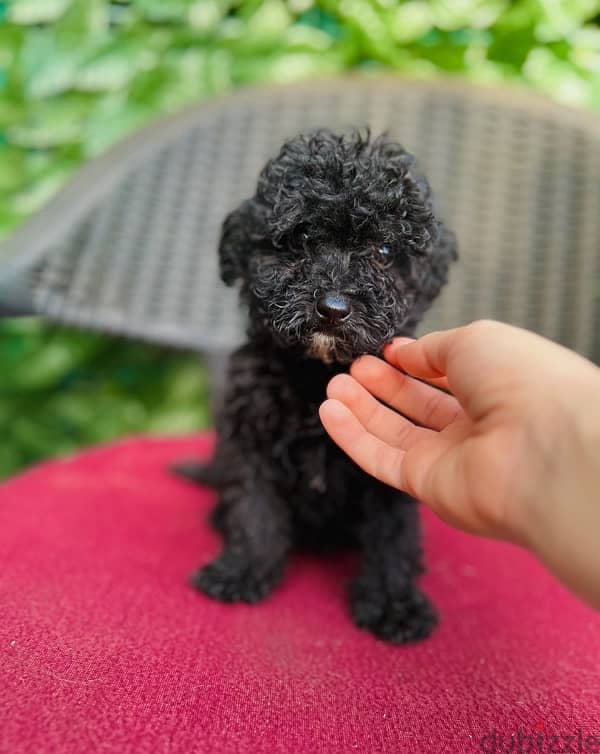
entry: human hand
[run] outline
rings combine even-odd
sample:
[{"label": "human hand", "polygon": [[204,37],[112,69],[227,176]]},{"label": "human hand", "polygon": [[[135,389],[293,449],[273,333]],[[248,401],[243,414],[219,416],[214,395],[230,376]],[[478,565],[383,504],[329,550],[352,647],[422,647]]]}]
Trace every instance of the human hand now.
[{"label": "human hand", "polygon": [[[428,335],[414,342],[398,339],[384,349],[385,361],[367,355],[352,364],[351,375],[338,375],[331,380],[320,414],[324,426],[334,441],[369,474],[418,498],[448,523],[469,532],[519,543],[536,552],[559,577],[589,599],[600,601],[600,553],[596,540],[600,525],[600,407],[600,370],[583,358],[534,334],[495,322],[478,322],[462,328]],[[582,569],[588,577],[582,586]]]}]

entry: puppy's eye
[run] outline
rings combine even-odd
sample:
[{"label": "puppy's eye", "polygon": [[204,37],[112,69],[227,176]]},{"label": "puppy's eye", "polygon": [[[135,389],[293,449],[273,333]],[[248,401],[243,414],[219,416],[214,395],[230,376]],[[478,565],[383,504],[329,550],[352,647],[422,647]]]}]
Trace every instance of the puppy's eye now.
[{"label": "puppy's eye", "polygon": [[390,267],[393,261],[393,256],[392,249],[386,245],[382,245],[376,249],[375,256],[375,261],[379,267],[384,268]]},{"label": "puppy's eye", "polygon": [[306,228],[304,226],[300,226],[294,230],[290,238],[290,245],[293,249],[298,250],[303,250],[306,246],[309,239],[309,235]]}]

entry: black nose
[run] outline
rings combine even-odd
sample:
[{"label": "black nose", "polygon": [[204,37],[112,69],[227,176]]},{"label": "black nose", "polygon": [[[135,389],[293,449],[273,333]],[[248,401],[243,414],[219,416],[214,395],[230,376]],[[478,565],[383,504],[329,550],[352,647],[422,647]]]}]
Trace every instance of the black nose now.
[{"label": "black nose", "polygon": [[345,321],[350,316],[352,308],[349,299],[344,295],[333,293],[327,293],[317,300],[316,307],[319,316],[333,324]]}]

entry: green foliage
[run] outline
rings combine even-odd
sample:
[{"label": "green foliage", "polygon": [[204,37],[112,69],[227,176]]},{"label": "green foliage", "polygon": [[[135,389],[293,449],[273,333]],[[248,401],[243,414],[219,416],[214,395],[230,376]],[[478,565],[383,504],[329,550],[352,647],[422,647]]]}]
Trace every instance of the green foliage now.
[{"label": "green foliage", "polygon": [[[80,165],[153,118],[236,86],[267,82],[285,82],[357,68],[392,69],[408,75],[431,76],[443,71],[476,80],[520,82],[573,105],[600,107],[600,0],[207,0],[0,0],[0,237],[7,234],[48,199]],[[195,358],[102,337],[71,333],[28,321],[0,325],[0,425],[3,430],[3,446],[0,450],[0,476],[45,456],[114,437],[126,432],[192,429],[207,422],[205,380]]]},{"label": "green foliage", "polygon": [[0,425],[3,429],[3,442],[0,451],[0,477],[49,455],[63,455],[84,446],[105,442],[125,433],[192,432],[209,424],[206,376],[198,357],[103,336],[62,330],[30,320],[3,322],[0,340],[0,361],[2,365],[0,405]]}]

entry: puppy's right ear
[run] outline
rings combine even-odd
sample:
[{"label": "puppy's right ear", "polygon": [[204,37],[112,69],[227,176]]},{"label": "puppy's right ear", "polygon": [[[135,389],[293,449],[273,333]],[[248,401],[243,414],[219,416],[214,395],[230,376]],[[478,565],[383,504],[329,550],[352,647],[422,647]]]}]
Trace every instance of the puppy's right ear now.
[{"label": "puppy's right ear", "polygon": [[262,207],[253,198],[245,201],[225,218],[222,229],[219,247],[220,271],[221,278],[227,285],[231,285],[237,280],[246,276],[250,256],[264,236],[264,227]]}]

